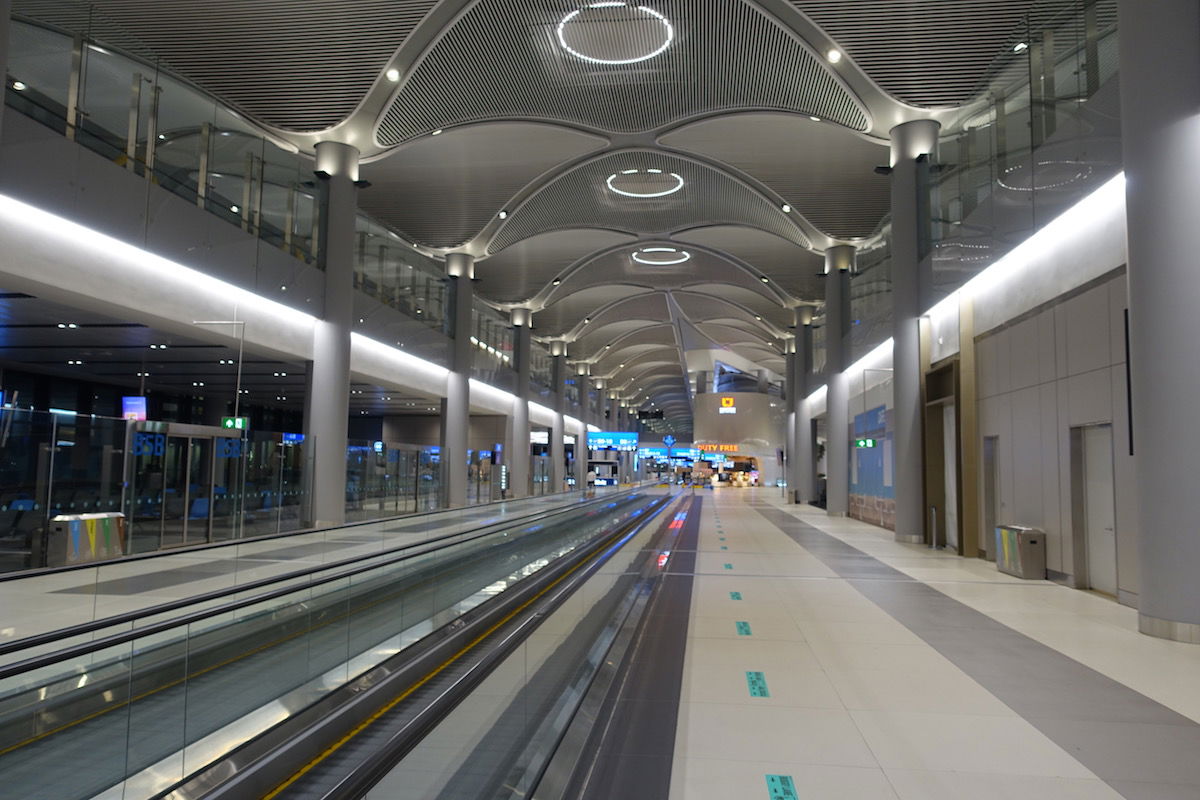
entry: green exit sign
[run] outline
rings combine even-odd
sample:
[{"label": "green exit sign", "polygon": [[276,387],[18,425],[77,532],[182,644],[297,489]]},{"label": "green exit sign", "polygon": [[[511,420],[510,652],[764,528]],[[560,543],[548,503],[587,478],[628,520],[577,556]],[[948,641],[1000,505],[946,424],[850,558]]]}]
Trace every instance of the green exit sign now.
[{"label": "green exit sign", "polygon": [[222,427],[226,429],[245,431],[249,429],[249,417],[222,417]]},{"label": "green exit sign", "polygon": [[875,448],[877,440],[873,438],[861,438],[856,440],[856,448]]}]

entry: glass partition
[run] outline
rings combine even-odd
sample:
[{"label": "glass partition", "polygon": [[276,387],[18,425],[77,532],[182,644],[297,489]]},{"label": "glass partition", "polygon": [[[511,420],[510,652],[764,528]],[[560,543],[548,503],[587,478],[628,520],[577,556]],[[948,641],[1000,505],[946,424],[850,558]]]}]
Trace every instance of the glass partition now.
[{"label": "glass partition", "polygon": [[530,389],[537,401],[544,405],[550,405],[553,382],[552,359],[547,346],[537,341],[532,341],[530,351],[531,364],[530,375]]},{"label": "glass partition", "polygon": [[419,253],[401,239],[397,233],[362,213],[357,216],[357,242],[355,258],[355,285],[358,290],[420,323],[424,327],[450,334],[446,309],[447,293],[444,271],[434,260]]},{"label": "glass partition", "polygon": [[473,314],[471,339],[474,349],[472,377],[496,387],[515,394],[517,390],[513,358],[514,352],[512,324],[506,315],[480,302],[476,302]]},{"label": "glass partition", "polygon": [[378,441],[350,440],[347,449],[346,518],[350,522],[398,516],[435,510],[439,506],[440,478],[437,448]]},{"label": "glass partition", "polygon": [[886,227],[880,241],[873,247],[860,250],[855,273],[850,277],[851,315],[849,363],[853,363],[892,336],[892,305],[890,249],[888,245],[891,229]]},{"label": "glass partition", "polygon": [[959,133],[942,139],[931,182],[933,280],[937,296],[945,296],[1121,170],[1121,152],[1116,0],[1079,0],[1035,12],[1013,36],[1013,45],[994,63],[984,105]]}]

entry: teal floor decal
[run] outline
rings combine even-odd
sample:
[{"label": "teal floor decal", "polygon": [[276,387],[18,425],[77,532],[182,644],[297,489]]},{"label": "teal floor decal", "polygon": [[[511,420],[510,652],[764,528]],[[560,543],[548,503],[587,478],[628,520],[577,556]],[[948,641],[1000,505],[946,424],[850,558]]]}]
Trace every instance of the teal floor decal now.
[{"label": "teal floor decal", "polygon": [[730,598],[733,600],[742,600],[742,593],[735,591],[730,593]]},{"label": "teal floor decal", "polygon": [[723,565],[726,570],[731,570],[733,569],[733,565],[731,563],[727,563]]},{"label": "teal floor decal", "polygon": [[745,621],[738,621],[735,623],[737,632],[739,636],[751,636],[752,634],[750,623]]},{"label": "teal floor decal", "polygon": [[764,673],[757,671],[746,671],[746,679],[751,697],[760,697],[765,698],[770,697],[765,678]]},{"label": "teal floor decal", "polygon": [[785,775],[766,775],[766,780],[768,788],[770,800],[798,800],[798,796],[796,790],[792,777]]},{"label": "teal floor decal", "polygon": [[723,545],[719,548],[723,551],[727,551],[728,549],[728,547],[724,545]]}]

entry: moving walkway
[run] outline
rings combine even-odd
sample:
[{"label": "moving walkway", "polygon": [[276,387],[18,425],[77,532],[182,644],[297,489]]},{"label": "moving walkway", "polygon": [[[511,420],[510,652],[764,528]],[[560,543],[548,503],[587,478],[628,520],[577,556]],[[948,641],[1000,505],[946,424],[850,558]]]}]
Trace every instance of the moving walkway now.
[{"label": "moving walkway", "polygon": [[[458,709],[489,718],[453,739],[459,749],[470,744],[469,771],[458,762],[442,796],[482,796],[512,783],[525,784],[546,769],[563,726],[584,696],[622,626],[645,593],[631,590],[652,578],[661,531],[652,522],[671,498],[634,491],[529,518],[458,533],[229,590],[225,593],[82,625],[0,648],[0,655],[16,659],[0,669],[0,795],[26,798],[359,797],[381,780],[451,724]],[[544,621],[574,614],[567,634],[528,653]],[[518,653],[528,665],[518,688],[496,691],[494,681],[513,679],[509,660]]]}]

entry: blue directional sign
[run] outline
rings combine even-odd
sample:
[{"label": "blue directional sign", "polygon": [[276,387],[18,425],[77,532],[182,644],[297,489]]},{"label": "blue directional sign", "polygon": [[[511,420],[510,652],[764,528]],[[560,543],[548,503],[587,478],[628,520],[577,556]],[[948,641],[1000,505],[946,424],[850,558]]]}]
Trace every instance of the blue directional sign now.
[{"label": "blue directional sign", "polygon": [[663,444],[668,448],[672,447],[677,441],[675,437],[671,435],[663,436]]},{"label": "blue directional sign", "polygon": [[587,436],[588,449],[616,449],[622,451],[636,451],[638,447],[638,433],[634,432],[589,432]]}]

